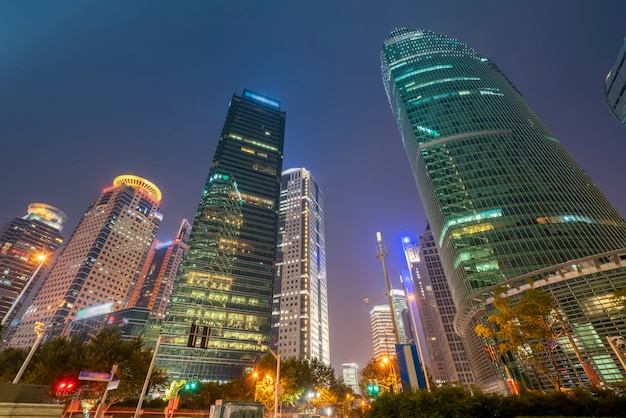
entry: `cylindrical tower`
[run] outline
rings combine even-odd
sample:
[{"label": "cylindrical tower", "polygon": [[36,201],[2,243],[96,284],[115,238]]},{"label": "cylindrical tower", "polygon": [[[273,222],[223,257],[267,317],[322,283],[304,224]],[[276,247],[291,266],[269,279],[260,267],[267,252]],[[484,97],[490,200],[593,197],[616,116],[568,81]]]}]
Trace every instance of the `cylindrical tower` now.
[{"label": "cylindrical tower", "polygon": [[384,43],[381,55],[383,81],[431,228],[439,246],[444,267],[458,312],[455,324],[465,343],[478,384],[495,389],[497,378],[489,373],[482,347],[473,333],[474,324],[469,318],[475,299],[481,296],[481,290],[524,274],[567,261],[626,247],[626,223],[546,126],[526,103],[519,92],[493,62],[457,40],[428,31],[397,28]]}]

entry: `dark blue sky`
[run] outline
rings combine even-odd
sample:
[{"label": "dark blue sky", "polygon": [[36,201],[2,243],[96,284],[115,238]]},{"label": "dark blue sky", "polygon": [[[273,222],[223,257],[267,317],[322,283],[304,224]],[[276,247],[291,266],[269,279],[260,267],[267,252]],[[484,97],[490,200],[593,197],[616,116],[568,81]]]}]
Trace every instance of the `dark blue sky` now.
[{"label": "dark blue sky", "polygon": [[603,83],[626,34],[626,2],[620,0],[595,2],[567,0],[510,2],[478,1],[340,1],[336,2],[268,1],[225,2],[209,1],[117,1],[93,2],[61,1],[0,2],[0,219],[0,224],[24,213],[29,202],[42,202],[55,205],[70,216],[65,233],[68,238],[90,201],[119,174],[134,173],[155,182],[163,192],[162,211],[165,216],[158,238],[169,240],[183,217],[193,218],[231,96],[247,88],[280,100],[287,113],[284,168],[303,167],[310,169],[324,192],[331,324],[331,357],[338,373],[342,362],[358,362],[362,367],[373,354],[366,297],[374,300],[385,292],[380,263],[375,254],[375,232],[381,230],[387,243],[389,272],[394,280],[403,262],[399,241],[405,233],[418,237],[427,224],[381,81],[379,55],[382,42],[396,26],[428,29],[457,38],[494,60],[622,214],[626,209],[623,183],[626,129],[611,117],[604,101]]}]

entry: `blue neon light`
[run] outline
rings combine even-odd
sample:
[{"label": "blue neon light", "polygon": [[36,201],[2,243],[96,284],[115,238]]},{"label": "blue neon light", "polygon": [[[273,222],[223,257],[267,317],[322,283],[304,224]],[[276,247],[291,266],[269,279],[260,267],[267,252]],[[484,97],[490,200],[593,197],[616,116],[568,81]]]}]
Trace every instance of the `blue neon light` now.
[{"label": "blue neon light", "polygon": [[245,97],[256,101],[269,106],[276,109],[280,109],[280,101],[275,100],[247,90],[244,90],[243,95],[243,97]]}]

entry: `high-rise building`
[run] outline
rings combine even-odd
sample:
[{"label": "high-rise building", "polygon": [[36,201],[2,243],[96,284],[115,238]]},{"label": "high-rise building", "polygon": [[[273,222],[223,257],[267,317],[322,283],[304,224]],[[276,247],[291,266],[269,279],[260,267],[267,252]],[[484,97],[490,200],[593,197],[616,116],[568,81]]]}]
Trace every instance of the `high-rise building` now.
[{"label": "high-rise building", "polygon": [[330,349],[325,244],[324,218],[322,192],[309,171],[303,168],[285,170],[282,174],[278,231],[276,280],[274,286],[274,303],[272,322],[272,330],[273,344],[281,358],[297,357],[309,360],[315,358],[330,366]]},{"label": "high-rise building", "polygon": [[626,126],[626,66],[624,66],[626,58],[626,38],[625,38],[616,60],[613,66],[606,77],[605,84],[605,95],[608,107],[619,122]]},{"label": "high-rise building", "polygon": [[355,363],[342,363],[342,371],[343,381],[346,386],[352,389],[353,393],[357,395],[360,394],[359,381],[358,365]]},{"label": "high-rise building", "polygon": [[393,321],[391,311],[389,304],[383,304],[381,305],[374,305],[370,312],[370,318],[372,333],[372,339],[375,359],[380,359],[384,357],[396,357],[396,348],[395,350],[396,341]]},{"label": "high-rise building", "polygon": [[36,338],[33,329],[35,321],[46,324],[46,339],[62,334],[67,323],[94,313],[100,314],[124,308],[128,292],[137,280],[163,216],[159,212],[159,203],[162,196],[160,190],[148,180],[132,175],[121,175],[114,179],[113,185],[104,189],[98,199],[90,205],[45,280],[10,341],[10,346],[27,347],[33,344]]},{"label": "high-rise building", "polygon": [[208,349],[192,348],[194,338],[183,337],[164,343],[159,352],[159,366],[166,368],[174,378],[198,378],[217,381],[238,379],[248,370],[252,369],[262,347],[258,343],[269,344],[278,223],[280,183],[283,155],[285,116],[278,101],[245,89],[241,96],[233,95],[191,231],[188,250],[180,267],[162,328],[164,337],[186,335],[196,326],[205,339],[198,338],[198,345],[208,345]]},{"label": "high-rise building", "polygon": [[[0,315],[3,325],[11,324],[23,300],[27,298],[32,289],[44,272],[44,265],[50,261],[63,241],[61,233],[64,224],[67,220],[66,214],[54,207],[43,203],[33,203],[28,206],[27,214],[22,217],[17,217],[6,224],[0,231]],[[21,293],[21,299],[17,299]]]},{"label": "high-rise building", "polygon": [[191,226],[187,220],[183,219],[180,227],[175,237],[172,241],[162,243],[156,240],[153,244],[136,285],[130,296],[128,307],[148,308],[152,317],[159,318],[164,317],[179,266],[184,254],[187,249]]},{"label": "high-rise building", "polygon": [[420,290],[417,295],[418,307],[426,335],[427,349],[430,354],[431,366],[429,370],[433,376],[433,380],[438,384],[446,382],[462,382],[465,386],[473,384],[473,378],[465,349],[461,339],[454,329],[454,319],[457,312],[443,268],[436,243],[429,226],[428,226],[420,238],[419,245],[406,236],[402,243],[407,262],[413,281]]},{"label": "high-rise building", "polygon": [[413,339],[410,322],[409,321],[408,307],[406,297],[404,290],[398,289],[391,289],[391,297],[393,309],[393,313],[395,317],[395,322],[397,326],[398,337],[401,344],[407,344]]},{"label": "high-rise building", "polygon": [[[568,261],[626,247],[626,223],[546,126],[525,102],[519,92],[493,62],[457,40],[428,31],[409,29],[395,29],[384,43],[381,55],[383,81],[436,243],[457,311],[454,325],[463,340],[476,382],[489,390],[503,389],[501,368],[491,364],[484,354],[485,341],[475,335],[474,326],[481,321],[482,298],[485,292],[519,276]],[[577,360],[564,352],[570,365]]]}]

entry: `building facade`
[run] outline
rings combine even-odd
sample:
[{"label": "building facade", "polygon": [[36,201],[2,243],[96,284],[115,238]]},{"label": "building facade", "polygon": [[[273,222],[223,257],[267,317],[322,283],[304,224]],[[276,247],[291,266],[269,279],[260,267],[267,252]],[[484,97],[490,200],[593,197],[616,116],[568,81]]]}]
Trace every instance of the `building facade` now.
[{"label": "building facade", "polygon": [[355,395],[360,395],[359,378],[358,365],[355,363],[342,363],[342,369],[343,383],[347,386],[352,390]]},{"label": "building facade", "polygon": [[418,297],[418,308],[423,322],[431,363],[430,371],[436,384],[442,384],[446,382],[461,382],[466,386],[473,384],[473,378],[465,348],[461,339],[454,329],[454,320],[456,313],[456,309],[443,268],[436,242],[428,225],[419,241],[419,245],[407,237],[402,240],[404,253],[414,282],[419,290]]},{"label": "building facade", "polygon": [[493,62],[457,40],[428,31],[396,28],[384,43],[381,55],[383,81],[437,246],[457,311],[454,324],[467,350],[475,381],[487,390],[507,391],[502,377],[491,370],[483,349],[485,342],[474,333],[476,309],[481,309],[479,300],[485,289],[527,273],[571,260],[626,247],[626,223],[546,126],[525,102],[519,92]]},{"label": "building facade", "polygon": [[324,220],[322,192],[309,171],[303,168],[285,170],[282,175],[279,216],[276,273],[272,319],[272,329],[273,345],[281,358],[297,357],[310,360],[316,358],[325,364],[330,365],[330,351]]},{"label": "building facade", "polygon": [[413,338],[410,321],[409,320],[409,313],[405,291],[401,289],[391,289],[391,297],[393,309],[393,313],[395,317],[395,322],[397,326],[398,337],[401,344],[408,344]]},{"label": "building facade", "polygon": [[613,66],[606,77],[605,84],[605,95],[608,107],[613,114],[620,123],[626,126],[626,66],[624,65],[626,58],[626,38],[625,38],[616,60]]},{"label": "building facade", "polygon": [[164,317],[179,266],[187,249],[191,226],[187,220],[183,219],[175,237],[172,241],[162,243],[156,240],[153,244],[136,285],[130,296],[128,307],[147,308],[153,317],[160,318]]},{"label": "building facade", "polygon": [[[33,203],[28,206],[27,214],[22,217],[16,217],[5,225],[0,231],[0,317],[3,325],[11,324],[23,300],[25,300],[45,270],[45,265],[53,259],[55,253],[64,240],[61,234],[64,224],[67,220],[66,214],[54,207],[43,203]],[[16,300],[21,293],[21,299]]]},{"label": "building facade", "polygon": [[[252,369],[263,348],[259,343],[268,344],[270,339],[270,324],[274,282],[280,183],[283,155],[285,116],[279,101],[245,90],[241,96],[233,95],[191,231],[188,251],[182,262],[161,329],[165,338],[185,335],[162,344],[158,357],[159,367],[167,368],[173,378],[188,378],[197,377],[204,380],[224,381],[237,379]],[[199,327],[208,339],[208,349],[188,347],[188,335],[193,325]]]},{"label": "building facade", "polygon": [[132,175],[121,175],[114,179],[113,185],[104,189],[99,198],[90,205],[39,290],[31,305],[27,310],[9,344],[16,347],[30,347],[36,339],[33,328],[36,321],[46,324],[46,338],[52,338],[63,333],[68,322],[83,318],[91,312],[115,311],[123,308],[129,292],[136,282],[162,219],[159,206],[162,195],[159,189],[148,180]]},{"label": "building facade", "polygon": [[370,318],[372,334],[372,340],[374,353],[374,357],[378,360],[387,357],[391,358],[396,356],[396,343],[393,320],[391,310],[389,304],[383,304],[379,305],[374,305],[370,312]]}]

